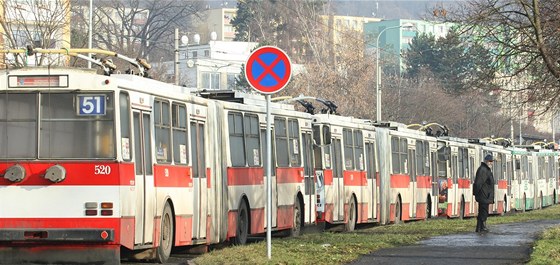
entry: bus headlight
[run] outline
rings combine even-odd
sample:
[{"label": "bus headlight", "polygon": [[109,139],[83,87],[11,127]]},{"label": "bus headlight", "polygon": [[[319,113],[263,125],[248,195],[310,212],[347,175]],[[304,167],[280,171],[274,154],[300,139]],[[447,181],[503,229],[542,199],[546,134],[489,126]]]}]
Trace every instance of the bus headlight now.
[{"label": "bus headlight", "polygon": [[46,172],[44,177],[49,180],[55,183],[56,183],[60,182],[64,180],[66,176],[66,172],[65,168],[59,165],[53,165],[55,166],[51,166]]},{"label": "bus headlight", "polygon": [[4,178],[9,180],[13,182],[21,182],[26,176],[26,170],[21,165],[17,164],[16,164],[7,169],[5,175],[4,173]]}]

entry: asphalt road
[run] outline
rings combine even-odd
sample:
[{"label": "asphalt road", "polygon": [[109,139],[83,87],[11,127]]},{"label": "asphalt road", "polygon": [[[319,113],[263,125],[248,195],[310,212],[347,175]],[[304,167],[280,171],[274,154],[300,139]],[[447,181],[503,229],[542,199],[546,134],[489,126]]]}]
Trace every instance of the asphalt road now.
[{"label": "asphalt road", "polygon": [[[384,249],[366,255],[347,265],[386,264],[412,265],[427,264],[431,265],[472,264],[490,265],[507,264],[525,264],[529,259],[533,243],[541,231],[551,227],[560,225],[560,220],[546,220],[542,221],[534,221],[523,223],[515,223],[489,226],[491,232],[482,234],[476,232],[433,237],[422,241],[415,245]],[[193,265],[192,260],[198,255],[190,254],[176,250],[165,265]],[[145,265],[150,263],[122,261],[126,265]],[[255,242],[263,238],[253,238]]]},{"label": "asphalt road", "polygon": [[490,226],[490,233],[480,234],[476,232],[433,237],[414,245],[380,250],[363,256],[358,260],[350,263],[350,265],[381,264],[417,265],[422,264],[438,265],[461,264],[486,264],[490,265],[505,264],[525,264],[529,259],[533,242],[541,231],[554,226],[560,225],[560,220],[548,220],[544,221],[535,221],[524,223],[515,223]]}]

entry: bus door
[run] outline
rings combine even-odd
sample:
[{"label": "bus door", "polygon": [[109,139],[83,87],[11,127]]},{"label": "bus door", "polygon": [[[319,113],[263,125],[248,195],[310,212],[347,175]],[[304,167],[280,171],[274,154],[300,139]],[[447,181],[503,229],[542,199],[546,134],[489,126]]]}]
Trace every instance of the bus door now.
[{"label": "bus door", "polygon": [[333,201],[334,205],[333,214],[333,221],[344,221],[344,182],[342,164],[342,148],[340,139],[333,138],[332,142],[333,144],[332,164],[333,170],[333,191],[335,199]]},{"label": "bus door", "polygon": [[151,117],[149,112],[138,110],[133,110],[134,149],[135,169],[135,194],[136,198],[135,217],[135,245],[142,245],[153,241],[153,231],[155,211],[155,192],[153,176],[153,172],[151,136],[150,123],[151,125]]},{"label": "bus door", "polygon": [[410,193],[411,197],[410,200],[409,217],[416,217],[417,191],[418,187],[416,186],[418,185],[416,175],[416,150],[412,149],[408,149],[408,165],[409,167],[408,171],[410,175],[410,189],[411,189]]},{"label": "bus door", "polygon": [[438,210],[439,198],[439,193],[440,189],[439,186],[438,165],[437,161],[438,159],[437,155],[437,151],[431,151],[431,168],[430,175],[432,178],[432,197],[430,198],[435,198],[435,200],[432,200],[432,209],[430,209],[430,214],[431,212],[432,216],[428,216],[426,217],[431,217],[434,215],[438,216],[437,208]]},{"label": "bus door", "polygon": [[304,197],[304,211],[305,223],[310,223],[315,221],[315,211],[316,203],[315,190],[315,186],[313,158],[313,145],[310,131],[302,133],[303,151],[304,173],[304,182],[305,186]]},{"label": "bus door", "polygon": [[191,148],[191,153],[193,186],[194,190],[193,211],[194,214],[192,228],[193,226],[193,238],[206,238],[206,227],[208,212],[207,192],[208,192],[207,184],[205,156],[205,148],[206,148],[204,135],[204,123],[200,122],[190,122]]},{"label": "bus door", "polygon": [[372,219],[376,217],[377,213],[377,189],[376,191],[377,184],[377,170],[376,166],[375,145],[373,142],[366,142],[366,151],[367,181],[367,188],[369,192],[370,196],[368,206],[368,219]]}]

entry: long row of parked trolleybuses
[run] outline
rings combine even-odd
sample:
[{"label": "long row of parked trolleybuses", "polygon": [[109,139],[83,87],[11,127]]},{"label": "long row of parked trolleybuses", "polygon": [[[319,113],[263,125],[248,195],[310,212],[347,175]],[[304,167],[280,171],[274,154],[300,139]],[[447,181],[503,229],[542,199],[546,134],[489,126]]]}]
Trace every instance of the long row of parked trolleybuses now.
[{"label": "long row of parked trolleybuses", "polygon": [[315,224],[338,224],[351,232],[357,224],[370,223],[386,224],[442,216],[462,218],[477,215],[477,205],[471,191],[476,170],[485,154],[492,153],[494,157],[495,202],[489,210],[493,214],[540,208],[557,202],[559,155],[557,151],[532,146],[507,148],[484,140],[473,141],[445,136],[429,136],[424,125],[420,130],[394,123],[380,123],[328,113],[312,114],[295,110],[291,104],[272,103],[272,224],[266,221],[265,157],[266,151],[266,102],[259,96],[230,93],[226,101],[222,93],[196,93],[184,87],[175,86],[139,76],[126,74],[100,75],[91,70],[83,69],[30,67],[2,71],[0,82],[0,260],[7,263],[38,260],[64,262],[78,260],[86,262],[95,260],[102,255],[118,262],[122,253],[132,253],[134,257],[165,262],[173,246],[206,245],[227,241],[244,244],[249,236],[263,233],[268,229],[298,236],[303,226]]}]

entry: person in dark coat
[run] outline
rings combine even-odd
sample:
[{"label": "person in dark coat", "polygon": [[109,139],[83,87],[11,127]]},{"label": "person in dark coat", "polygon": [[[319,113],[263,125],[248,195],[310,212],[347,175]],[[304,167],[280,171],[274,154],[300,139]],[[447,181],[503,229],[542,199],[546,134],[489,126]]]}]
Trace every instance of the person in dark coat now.
[{"label": "person in dark coat", "polygon": [[482,162],[476,173],[475,180],[473,186],[473,193],[478,204],[479,205],[478,210],[477,223],[476,232],[490,232],[486,226],[486,222],[489,212],[489,204],[494,204],[494,179],[492,171],[492,167],[494,159],[491,154],[487,154],[484,158],[484,162]]}]

